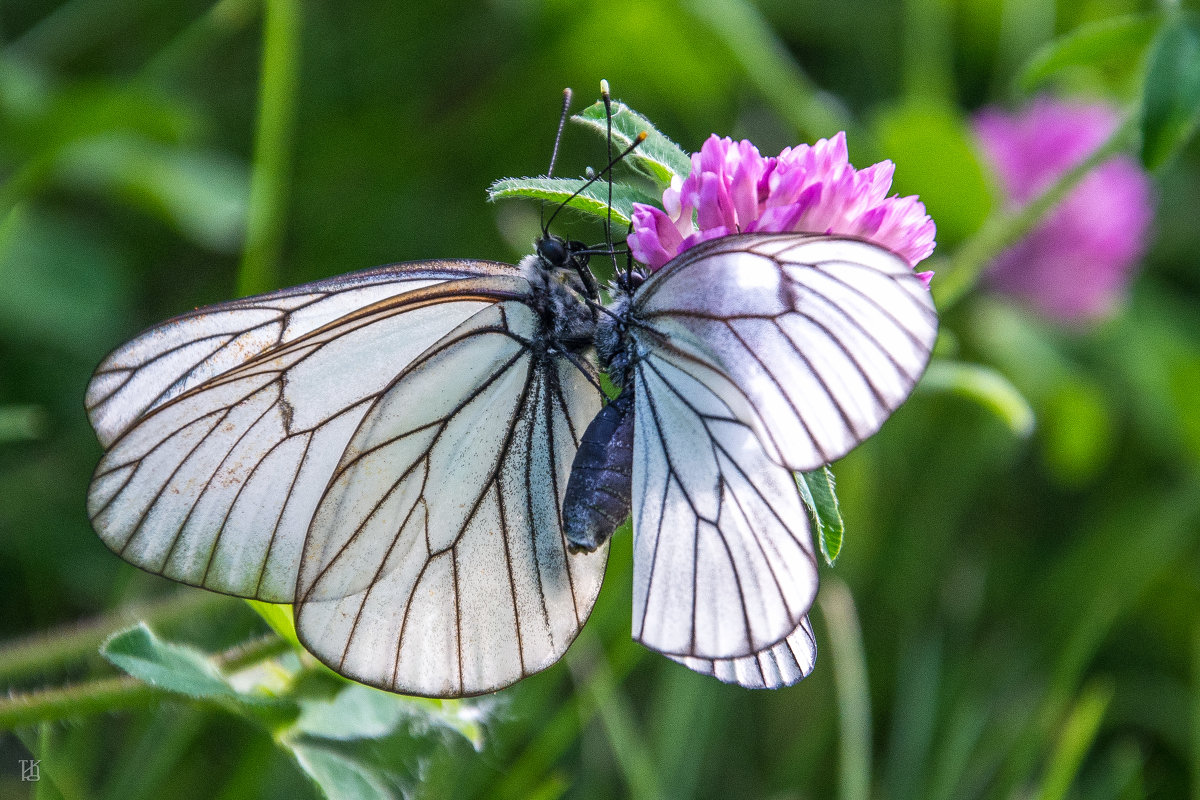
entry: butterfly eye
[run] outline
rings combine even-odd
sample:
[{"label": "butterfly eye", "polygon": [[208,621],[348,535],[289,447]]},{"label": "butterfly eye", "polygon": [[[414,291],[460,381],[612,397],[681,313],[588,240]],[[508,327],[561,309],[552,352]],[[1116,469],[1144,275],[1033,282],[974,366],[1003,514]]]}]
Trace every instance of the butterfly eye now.
[{"label": "butterfly eye", "polygon": [[552,267],[561,268],[566,267],[569,256],[568,245],[561,239],[554,236],[548,236],[538,240],[536,247],[538,255],[542,261]]}]

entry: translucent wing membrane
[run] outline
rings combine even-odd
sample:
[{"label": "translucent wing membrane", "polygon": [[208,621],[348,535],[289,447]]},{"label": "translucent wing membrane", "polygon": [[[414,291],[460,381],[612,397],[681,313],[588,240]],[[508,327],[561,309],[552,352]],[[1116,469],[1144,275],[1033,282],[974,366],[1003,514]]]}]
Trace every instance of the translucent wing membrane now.
[{"label": "translucent wing membrane", "polygon": [[152,327],[110,354],[95,372],[86,392],[86,410],[102,444],[107,447],[142,415],[210,379],[246,363],[265,352],[295,340],[350,313],[406,292],[448,280],[484,275],[515,276],[518,271],[510,265],[476,261],[427,261],[362,271],[262,295],[214,305],[188,313]]},{"label": "translucent wing membrane", "polygon": [[[348,308],[338,303],[345,316],[274,347],[162,403],[136,394],[137,377],[160,362],[149,361],[135,373],[135,381],[107,401],[110,419],[125,418],[130,413],[119,404],[155,406],[115,438],[96,470],[87,501],[94,526],[106,544],[128,562],[179,581],[235,595],[277,602],[292,602],[303,541],[318,502],[346,446],[370,406],[405,365],[470,316],[505,297],[520,296],[529,289],[520,277],[495,275],[485,263],[483,277],[457,280],[431,279],[427,270],[407,282],[394,273],[393,285],[423,286],[379,301],[372,295],[331,293],[329,297],[354,298],[366,306]],[[206,311],[164,328],[178,339],[187,328],[196,336],[206,336],[208,319],[226,312]],[[274,300],[240,301],[248,309]],[[135,342],[159,338],[153,331]]]},{"label": "translucent wing membrane", "polygon": [[856,239],[798,234],[748,234],[720,238],[693,248],[655,273],[635,294],[633,313],[637,321],[657,333],[660,341],[682,341],[690,335],[708,353],[711,366],[725,374],[750,405],[750,414],[741,418],[754,427],[770,459],[793,470],[810,470],[840,457],[877,430],[910,393],[928,361],[937,333],[937,318],[928,292],[904,260],[884,249]]},{"label": "translucent wing membrane", "polygon": [[462,696],[499,689],[552,664],[561,656],[589,615],[603,575],[607,549],[584,555],[567,554],[560,511],[570,466],[583,431],[601,406],[593,383],[566,359],[540,352],[532,341],[539,322],[529,306],[507,301],[478,312],[411,364],[366,415],[340,462],[311,526],[299,582],[297,629],[307,648],[339,672],[369,684],[407,693],[435,696]]},{"label": "translucent wing membrane", "polygon": [[814,667],[817,651],[815,638],[809,618],[805,617],[795,631],[778,644],[748,656],[718,660],[672,656],[674,660],[697,672],[715,677],[724,682],[754,689],[774,689],[792,685],[809,675]]},{"label": "translucent wing membrane", "polygon": [[662,653],[711,661],[750,656],[777,644],[799,627],[816,594],[817,574],[808,520],[790,471],[769,459],[755,433],[723,398],[735,394],[726,376],[705,363],[647,341],[635,369],[635,427],[633,464],[634,573],[633,638]]}]

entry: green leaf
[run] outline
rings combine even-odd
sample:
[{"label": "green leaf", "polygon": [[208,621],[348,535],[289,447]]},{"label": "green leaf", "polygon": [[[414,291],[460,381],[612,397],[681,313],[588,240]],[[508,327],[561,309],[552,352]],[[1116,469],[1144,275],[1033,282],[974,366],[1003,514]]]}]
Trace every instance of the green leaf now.
[{"label": "green leaf", "polygon": [[460,735],[477,750],[483,747],[482,711],[477,701],[445,700],[398,695],[363,685],[351,683],[346,685],[332,699],[309,699],[300,701],[302,710],[293,730],[308,736],[341,741],[382,738],[393,732],[406,721],[420,730],[444,730]]},{"label": "green leaf", "polygon": [[388,693],[359,684],[348,684],[331,699],[302,699],[300,703],[302,711],[295,727],[296,731],[311,736],[342,741],[379,738],[392,733],[408,713],[403,706],[410,698]]},{"label": "green leaf", "polygon": [[1040,790],[1034,795],[1040,800],[1062,800],[1075,795],[1070,790],[1078,785],[1085,758],[1094,747],[1101,732],[1101,726],[1114,695],[1114,686],[1106,680],[1096,680],[1084,687],[1060,730],[1056,744],[1050,756]]},{"label": "green leaf", "polygon": [[331,749],[303,742],[288,742],[297,763],[309,776],[328,800],[390,800],[396,796],[371,767]]},{"label": "green leaf", "polygon": [[897,164],[894,187],[901,195],[918,194],[937,225],[939,242],[942,246],[965,239],[979,229],[993,207],[992,192],[965,125],[956,112],[935,103],[911,102],[885,111],[874,120],[882,153]]},{"label": "green leaf", "polygon": [[270,603],[246,598],[246,603],[267,622],[274,631],[297,647],[303,649],[303,645],[299,642],[294,623],[293,610],[291,605]]},{"label": "green leaf", "polygon": [[1084,25],[1048,43],[1035,54],[1021,71],[1018,82],[1023,91],[1030,92],[1066,68],[1119,61],[1130,63],[1138,62],[1160,25],[1161,17],[1156,14],[1138,14],[1109,18]]},{"label": "green leaf", "polygon": [[196,698],[231,698],[237,695],[208,657],[200,651],[180,645],[162,641],[142,622],[129,629],[116,633],[102,645],[100,652],[109,661],[132,676],[152,686]]},{"label": "green leaf", "polygon": [[1035,427],[1036,419],[1030,403],[1018,389],[1002,374],[991,367],[936,358],[928,367],[919,385],[922,391],[949,392],[972,400],[996,414],[1014,434],[1023,437],[1030,435]]},{"label": "green leaf", "polygon": [[818,539],[820,550],[828,565],[833,566],[842,548],[844,533],[844,521],[841,515],[835,489],[835,479],[830,467],[826,466],[817,470],[799,474],[797,484],[814,525],[818,531]]},{"label": "green leaf", "polygon": [[1155,169],[1169,160],[1192,136],[1200,119],[1200,36],[1188,17],[1181,15],[1160,31],[1149,56],[1143,92],[1142,123],[1142,161],[1148,169]]},{"label": "green leaf", "polygon": [[[501,179],[495,182],[488,189],[489,199],[493,201],[505,198],[523,197],[545,200],[557,205],[566,202],[568,206],[584,213],[606,220],[608,212],[608,182],[596,181],[574,197],[570,197],[586,180],[581,179],[531,177]],[[662,199],[630,184],[613,184],[613,225],[623,227],[631,224],[632,204],[636,202],[659,205]]]},{"label": "green leaf", "polygon": [[[626,148],[644,131],[647,135],[647,139],[626,158],[626,162],[643,172],[655,181],[660,190],[667,187],[675,176],[686,177],[692,168],[690,158],[680,147],[657,130],[649,120],[622,103],[614,102],[612,106],[612,134],[615,154]],[[606,112],[603,102],[597,102],[572,118],[575,122],[590,128],[604,136],[607,132]],[[656,197],[652,202],[657,205],[662,201]]]}]

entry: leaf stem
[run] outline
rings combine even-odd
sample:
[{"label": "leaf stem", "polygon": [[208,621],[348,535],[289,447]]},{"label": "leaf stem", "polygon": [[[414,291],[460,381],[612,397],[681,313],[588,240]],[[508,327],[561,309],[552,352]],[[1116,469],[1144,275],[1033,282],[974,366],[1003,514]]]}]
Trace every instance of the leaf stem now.
[{"label": "leaf stem", "polygon": [[94,654],[102,642],[116,631],[138,620],[145,621],[153,626],[169,626],[229,603],[225,596],[208,591],[179,591],[151,604],[131,605],[82,623],[65,626],[4,644],[0,648],[0,683],[7,684],[32,675],[43,676],[62,666]]},{"label": "leaf stem", "polygon": [[0,731],[68,718],[87,716],[112,711],[147,707],[170,695],[165,691],[145,684],[129,676],[111,676],[62,687],[15,695],[0,699]]},{"label": "leaf stem", "polygon": [[[178,694],[149,685],[127,675],[94,679],[67,686],[8,696],[0,699],[0,731],[68,718],[75,718],[113,711],[144,708],[170,698],[180,698]],[[273,634],[268,634],[233,647],[215,656],[213,660],[226,671],[237,671],[282,654],[292,649],[291,643]],[[217,702],[210,699],[198,702]]]},{"label": "leaf stem", "polygon": [[284,235],[286,193],[298,79],[301,18],[298,0],[265,0],[263,40],[259,103],[245,246],[238,276],[238,294],[245,295],[264,292],[278,284],[278,260]]}]

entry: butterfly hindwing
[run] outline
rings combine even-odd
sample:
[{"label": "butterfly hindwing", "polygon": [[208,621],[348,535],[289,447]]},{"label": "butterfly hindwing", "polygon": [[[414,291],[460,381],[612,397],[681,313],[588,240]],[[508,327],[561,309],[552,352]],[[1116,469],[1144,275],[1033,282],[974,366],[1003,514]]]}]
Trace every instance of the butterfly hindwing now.
[{"label": "butterfly hindwing", "polygon": [[808,611],[816,592],[817,572],[808,520],[790,471],[770,460],[752,428],[739,418],[723,398],[731,393],[725,376],[704,363],[649,344],[635,367],[635,426],[633,460],[634,585],[633,638],[665,654],[708,660],[744,657],[775,645],[795,630]]},{"label": "butterfly hindwing", "polygon": [[592,380],[567,359],[544,351],[534,342],[538,321],[530,306],[508,301],[478,312],[414,361],[369,411],[352,439],[317,510],[305,549],[299,584],[297,629],[307,647],[335,670],[366,683],[406,693],[434,696],[462,696],[497,690],[556,662],[589,615],[603,575],[606,551],[568,555],[559,511],[578,440],[601,404]]},{"label": "butterfly hindwing", "polygon": [[705,659],[690,657],[670,656],[676,661],[699,673],[715,677],[723,682],[756,689],[775,689],[793,685],[810,674],[815,665],[817,651],[815,636],[809,619],[807,615],[793,633],[777,644],[746,656],[727,659]]}]

